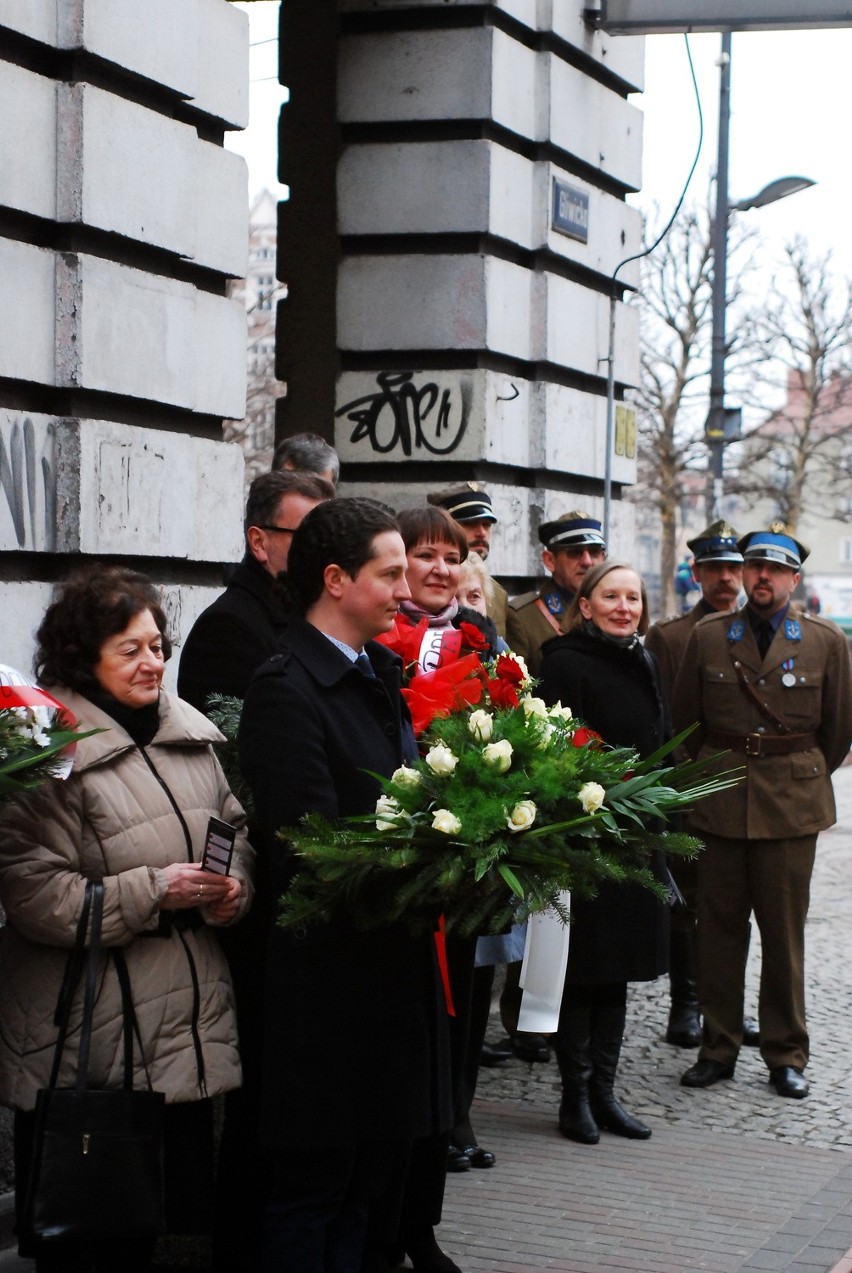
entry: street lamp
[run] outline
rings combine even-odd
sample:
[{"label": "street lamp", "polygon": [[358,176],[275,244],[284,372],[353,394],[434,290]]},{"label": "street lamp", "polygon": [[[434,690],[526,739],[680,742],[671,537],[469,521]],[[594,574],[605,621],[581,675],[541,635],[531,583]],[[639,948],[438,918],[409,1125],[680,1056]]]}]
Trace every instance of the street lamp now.
[{"label": "street lamp", "polygon": [[742,211],[765,206],[815,184],[810,178],[792,176],[780,178],[766,185],[753,197],[729,204],[728,189],[730,96],[731,31],[721,33],[719,117],[716,186],[716,201],[712,231],[713,277],[712,294],[712,339],[709,410],[705,425],[705,436],[709,451],[709,479],[707,493],[708,525],[720,517],[723,488],[724,446],[737,439],[740,433],[741,410],[725,408],[725,385],[728,225],[730,210]]},{"label": "street lamp", "polygon": [[790,176],[777,179],[767,184],[755,195],[749,198],[738,201],[729,206],[731,211],[745,211],[762,207],[817,184],[812,179],[799,176]]}]

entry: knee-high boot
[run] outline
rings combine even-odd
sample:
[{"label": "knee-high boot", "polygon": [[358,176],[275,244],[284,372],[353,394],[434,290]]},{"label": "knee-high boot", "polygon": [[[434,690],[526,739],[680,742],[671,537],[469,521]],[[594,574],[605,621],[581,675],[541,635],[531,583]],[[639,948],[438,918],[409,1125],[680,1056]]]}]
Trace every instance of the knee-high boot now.
[{"label": "knee-high boot", "polygon": [[592,1077],[589,1084],[590,1102],[593,1117],[600,1128],[630,1139],[648,1139],[652,1130],[629,1113],[615,1098],[614,1087],[626,1017],[626,984],[620,982],[617,986],[601,987],[602,991],[592,1009],[591,1038]]},{"label": "knee-high boot", "polygon": [[702,1034],[697,985],[697,964],[696,937],[694,929],[679,930],[672,928],[670,940],[670,1009],[666,1039],[669,1044],[681,1047],[699,1047]]},{"label": "knee-high boot", "polygon": [[[592,1073],[590,1042],[591,1012],[588,1003],[570,1004],[563,999],[555,1042],[555,1047],[562,1083],[562,1096],[559,1112],[559,1128],[564,1137],[583,1144],[596,1144],[599,1140],[599,1129],[593,1117],[589,1102],[589,1083]],[[566,989],[566,996],[571,992]]]}]

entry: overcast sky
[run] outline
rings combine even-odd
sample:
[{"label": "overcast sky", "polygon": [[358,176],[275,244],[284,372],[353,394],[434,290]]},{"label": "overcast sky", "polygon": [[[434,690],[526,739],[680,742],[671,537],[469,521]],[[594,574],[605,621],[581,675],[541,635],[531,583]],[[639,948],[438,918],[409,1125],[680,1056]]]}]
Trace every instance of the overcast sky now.
[{"label": "overcast sky", "polygon": [[[819,184],[768,208],[740,214],[759,231],[767,263],[779,257],[786,242],[801,231],[817,253],[831,250],[837,278],[852,277],[852,237],[849,232],[852,174],[850,170],[850,76],[852,72],[852,33],[852,29],[771,33],[741,33],[733,35],[730,153],[730,194],[733,201],[755,193],[768,182],[783,175],[805,175]],[[646,38],[646,92],[633,98],[644,112],[644,188],[632,201],[649,210],[656,203],[666,212],[674,205],[691,163],[698,137],[697,115],[682,34]],[[249,189],[252,196],[266,185],[279,197],[286,192],[276,182],[276,120],[285,93],[277,83],[277,4],[271,2],[240,4],[251,18],[251,122],[246,134],[229,134],[229,145],[245,155],[249,163]],[[705,135],[701,159],[688,197],[704,200],[716,157],[719,35],[690,35],[705,120]]]},{"label": "overcast sky", "polygon": [[[852,277],[852,248],[849,231],[849,207],[852,185],[849,158],[849,78],[852,65],[852,30],[839,30],[733,34],[731,63],[730,196],[733,201],[752,195],[773,179],[791,174],[811,177],[818,185],[769,207],[740,215],[759,231],[769,253],[777,254],[797,232],[804,234],[815,252],[831,251],[838,274]],[[646,207],[655,202],[666,208],[673,206],[690,166],[696,142],[698,125],[683,36],[669,35],[646,38],[646,92],[635,99],[644,111],[644,189],[634,201]],[[703,155],[690,190],[700,199],[705,198],[710,174],[715,168],[718,108],[720,35],[690,35],[705,120]]]}]

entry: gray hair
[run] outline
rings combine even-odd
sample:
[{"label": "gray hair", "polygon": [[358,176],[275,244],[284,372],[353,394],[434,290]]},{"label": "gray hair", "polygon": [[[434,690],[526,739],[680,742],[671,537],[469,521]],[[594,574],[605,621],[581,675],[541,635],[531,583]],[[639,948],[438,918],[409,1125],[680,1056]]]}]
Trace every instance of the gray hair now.
[{"label": "gray hair", "polygon": [[335,485],[339,478],[340,462],[335,449],[319,435],[305,432],[297,434],[283,440],[275,450],[272,467],[273,471],[287,468],[298,471],[303,471],[320,474],[330,471]]}]

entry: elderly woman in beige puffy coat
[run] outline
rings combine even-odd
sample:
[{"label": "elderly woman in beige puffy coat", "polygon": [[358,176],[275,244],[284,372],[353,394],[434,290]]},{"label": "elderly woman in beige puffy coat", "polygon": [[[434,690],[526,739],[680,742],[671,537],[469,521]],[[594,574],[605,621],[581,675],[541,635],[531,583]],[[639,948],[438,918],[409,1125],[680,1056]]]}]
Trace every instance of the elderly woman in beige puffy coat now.
[{"label": "elderly woman in beige puffy coat", "polygon": [[[212,1097],[239,1086],[240,1072],[232,989],[214,928],[237,920],[248,904],[253,853],[245,840],[243,811],[230,792],[211,745],[222,737],[203,715],[159,687],[170,647],[156,591],[145,577],[122,568],[97,565],[85,568],[61,585],[38,633],[37,673],[86,729],[102,730],[78,743],[67,781],[51,781],[7,810],[0,832],[0,899],[8,920],[0,938],[0,1103],[15,1110],[15,1144],[19,1221],[31,1154],[35,1095],[48,1081],[57,1032],[54,1014],[88,879],[103,879],[105,889],[101,980],[95,1010],[89,1081],[99,1086],[121,1086],[123,1071],[121,996],[109,946],[120,946],[125,954],[146,1065],[154,1089],[165,1092],[167,1217],[172,1232],[206,1231],[213,1192]],[[152,1250],[39,1242],[18,1229],[21,1254],[35,1255],[37,1271],[125,1273],[149,1267]],[[230,876],[203,871],[200,861],[211,814],[233,825],[238,833]],[[76,1048],[68,1043],[58,1086],[73,1084]],[[82,990],[79,986],[71,1017],[71,1040],[80,1016]],[[135,1048],[135,1087],[146,1080]]]}]

